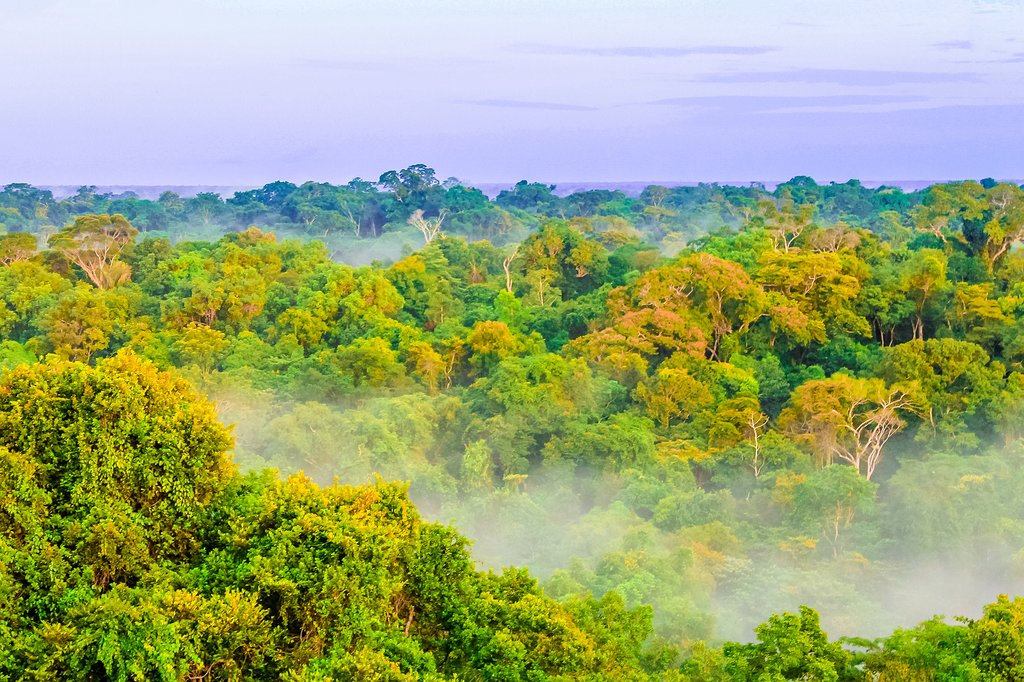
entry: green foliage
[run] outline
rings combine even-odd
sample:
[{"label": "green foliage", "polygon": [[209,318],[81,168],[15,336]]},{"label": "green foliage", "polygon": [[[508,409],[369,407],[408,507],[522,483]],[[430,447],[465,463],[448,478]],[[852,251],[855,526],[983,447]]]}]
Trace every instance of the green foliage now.
[{"label": "green foliage", "polygon": [[772,616],[769,620],[756,628],[757,643],[744,645],[726,644],[723,651],[725,661],[724,668],[734,679],[773,682],[787,680],[804,680],[816,682],[838,682],[845,671],[848,654],[842,649],[841,644],[829,642],[826,633],[820,629],[818,615],[813,609],[801,607],[799,614],[787,613]]},{"label": "green foliage", "polygon": [[[886,584],[915,573],[918,557],[975,570],[978,581],[1019,577],[1024,531],[1019,455],[1024,413],[1024,232],[1021,188],[994,182],[949,183],[913,193],[796,177],[770,193],[760,186],[648,187],[636,198],[617,191],[585,190],[562,197],[555,187],[523,181],[494,199],[420,164],[343,185],[277,182],[231,196],[163,194],[157,202],[83,188],[66,200],[21,183],[0,190],[0,526],[0,669],[42,679],[683,679],[1010,679],[1020,677],[1016,602],[1000,601],[981,620],[954,627],[935,621],[859,647],[848,664],[806,611],[778,616],[760,628],[760,643],[714,648],[698,641],[740,637],[769,613],[815,603],[831,631],[883,633],[895,623]],[[454,519],[475,542],[475,556],[489,567],[528,562],[556,603],[525,573],[480,574],[456,531],[421,521],[410,497],[427,518]],[[237,476],[224,452],[231,441],[202,394],[235,429],[235,458],[245,469],[280,468],[286,476]],[[409,217],[443,228],[423,249]],[[358,487],[378,475],[410,484]]]},{"label": "green foliage", "polygon": [[208,404],[184,382],[127,353],[91,366],[55,360],[6,372],[0,385],[0,597],[0,675],[55,679],[259,680],[340,677],[367,679],[647,679],[644,669],[671,664],[671,656],[648,656],[644,643],[650,630],[650,609],[629,610],[613,598],[566,607],[546,597],[526,571],[510,570],[500,575],[478,573],[469,557],[466,540],[450,528],[422,522],[401,484],[319,487],[301,475],[282,480],[272,473],[239,477],[224,454],[230,440]]}]

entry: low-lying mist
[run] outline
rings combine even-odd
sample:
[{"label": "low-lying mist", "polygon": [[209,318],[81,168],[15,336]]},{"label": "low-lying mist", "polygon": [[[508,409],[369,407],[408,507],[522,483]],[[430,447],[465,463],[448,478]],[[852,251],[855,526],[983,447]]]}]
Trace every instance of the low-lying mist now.
[{"label": "low-lying mist", "polygon": [[[631,604],[652,604],[658,635],[683,646],[697,640],[751,640],[754,626],[774,613],[808,604],[819,611],[831,636],[878,637],[937,615],[975,617],[998,593],[1024,593],[1024,573],[1014,541],[1022,533],[1004,518],[1000,537],[972,538],[972,526],[963,518],[943,518],[929,510],[935,499],[906,499],[898,475],[881,487],[875,508],[842,528],[839,546],[789,529],[785,510],[767,482],[747,492],[709,489],[697,484],[688,463],[660,463],[656,473],[631,468],[617,474],[566,461],[536,464],[528,474],[497,475],[494,444],[474,437],[456,398],[417,393],[338,404],[280,402],[269,393],[242,386],[210,386],[224,421],[234,425],[236,462],[245,470],[273,467],[286,474],[302,471],[318,483],[361,484],[379,477],[409,481],[411,496],[427,519],[452,524],[473,541],[473,555],[484,569],[527,565],[553,597],[617,590]],[[1006,464],[995,455],[977,458],[975,476],[945,469],[942,457],[926,465],[935,483],[913,494],[925,496],[930,488],[953,490],[958,496],[945,514],[980,514],[962,486],[981,480],[990,499],[1014,497],[1014,478],[992,475]]]}]

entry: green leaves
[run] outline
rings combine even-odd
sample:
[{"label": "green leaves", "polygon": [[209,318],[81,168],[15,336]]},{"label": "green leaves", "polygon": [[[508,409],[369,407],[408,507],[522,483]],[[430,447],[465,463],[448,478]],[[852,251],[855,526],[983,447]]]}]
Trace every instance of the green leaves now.
[{"label": "green leaves", "polygon": [[725,657],[725,668],[735,680],[752,680],[758,682],[781,682],[785,680],[801,680],[809,682],[838,682],[844,672],[849,655],[838,643],[830,643],[826,633],[820,629],[818,614],[811,608],[801,607],[798,614],[788,613],[773,616],[755,629],[758,640],[755,644],[726,644],[723,649]]},{"label": "green leaves", "polygon": [[98,363],[96,367],[59,361],[16,368],[0,377],[0,443],[38,462],[38,481],[53,494],[53,513],[72,516],[88,512],[100,500],[125,503],[131,510],[145,510],[159,525],[159,532],[171,546],[178,544],[173,539],[232,471],[225,451],[231,443],[227,430],[217,422],[213,409],[182,380],[162,372],[128,352]]},{"label": "green leaves", "polygon": [[[573,612],[545,596],[525,570],[481,576],[469,558],[466,540],[448,527],[422,523],[402,484],[320,488],[302,475],[281,481],[274,475],[238,477],[224,454],[230,438],[213,417],[212,407],[181,381],[126,353],[91,367],[56,360],[7,372],[0,380],[0,645],[0,676],[23,674],[39,679],[181,680],[363,679],[400,680],[482,677],[495,680],[576,679],[636,673],[649,623],[610,601],[606,607],[623,614],[623,625],[579,614],[594,633],[574,621]],[[630,661],[622,661],[615,651],[629,651]]]},{"label": "green leaves", "polygon": [[117,257],[139,232],[123,215],[92,214],[77,217],[74,222],[49,238],[49,244],[71,262],[78,266],[93,284],[102,289],[108,289],[130,280],[131,268]]}]

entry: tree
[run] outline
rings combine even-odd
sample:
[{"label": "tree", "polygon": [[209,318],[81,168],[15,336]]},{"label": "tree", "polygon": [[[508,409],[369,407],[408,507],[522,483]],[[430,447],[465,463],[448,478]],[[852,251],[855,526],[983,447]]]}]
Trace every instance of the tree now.
[{"label": "tree", "polygon": [[805,346],[813,342],[824,343],[830,335],[846,335],[869,336],[870,326],[854,307],[867,273],[863,263],[853,254],[822,252],[815,253],[797,252],[783,253],[765,252],[759,260],[756,271],[756,280],[767,293],[767,311],[772,331],[789,339],[797,345]]},{"label": "tree", "polygon": [[190,215],[195,217],[205,226],[209,226],[229,212],[229,207],[221,198],[219,194],[212,192],[200,192],[195,197],[185,200],[185,211]]},{"label": "tree", "polygon": [[423,164],[415,164],[399,171],[388,171],[381,175],[377,184],[389,192],[397,203],[395,207],[401,217],[407,216],[415,208],[421,209],[430,214],[436,213],[441,207],[446,195],[446,190],[437,179],[433,169]]},{"label": "tree", "polygon": [[476,323],[465,339],[466,344],[472,352],[471,362],[485,372],[492,368],[503,359],[513,355],[522,349],[522,343],[503,321],[481,321]]},{"label": "tree", "polygon": [[986,196],[990,209],[984,227],[986,241],[983,253],[986,265],[991,273],[996,262],[1004,256],[1014,244],[1024,238],[1024,189],[1013,184],[1002,183],[987,189]]},{"label": "tree", "polygon": [[878,682],[932,682],[936,680],[956,680],[966,682],[982,682],[983,678],[972,655],[972,646],[967,628],[962,625],[945,623],[943,617],[938,616],[913,628],[896,630],[892,635],[879,642],[867,642],[856,640],[850,643],[860,646],[866,646],[868,651],[862,655],[865,670]]},{"label": "tree", "polygon": [[845,531],[850,528],[857,514],[870,511],[874,505],[877,486],[865,478],[860,477],[850,466],[831,465],[800,478],[791,493],[793,518],[800,529],[825,540],[831,548],[833,558],[839,557],[843,549],[843,536]]},{"label": "tree", "polygon": [[989,273],[993,271],[995,264],[1007,254],[1014,244],[1024,238],[1024,189],[1009,183],[984,184],[969,181],[931,186],[928,190],[924,202],[913,209],[912,216],[918,229],[931,233],[945,243],[952,238],[969,248],[983,262]]},{"label": "tree", "polygon": [[83,283],[63,292],[39,322],[40,329],[45,332],[50,346],[57,355],[65,359],[88,362],[94,354],[108,348],[111,336],[119,322],[123,321],[127,306],[125,298],[114,293],[96,289]]},{"label": "tree", "polygon": [[793,392],[790,404],[780,415],[780,426],[791,435],[808,441],[816,453],[820,465],[827,466],[837,458],[850,464],[869,481],[882,458],[886,443],[907,425],[902,415],[918,411],[922,408],[913,386],[888,386],[880,379],[855,378],[844,374],[836,374],[826,379],[807,381]]},{"label": "tree", "polygon": [[10,234],[0,234],[0,265],[7,266],[15,262],[29,259],[34,256],[37,250],[37,242],[36,237],[28,233],[12,233]]},{"label": "tree", "polygon": [[690,375],[685,368],[660,368],[656,374],[647,381],[640,384],[634,391],[634,398],[645,405],[647,412],[660,422],[662,427],[667,429],[674,417],[688,418],[700,409],[711,403],[712,397],[706,386]]},{"label": "tree", "polygon": [[57,301],[61,293],[72,287],[65,278],[36,262],[30,261],[18,261],[0,269],[0,333],[6,338],[25,342],[40,332],[40,323],[45,320],[48,312]]},{"label": "tree", "polygon": [[440,381],[445,371],[445,363],[443,358],[429,343],[422,341],[416,341],[411,344],[407,350],[408,361],[410,366],[410,373],[422,382],[431,395],[437,395]]},{"label": "tree", "polygon": [[513,292],[513,283],[511,271],[511,265],[515,259],[519,251],[521,245],[520,243],[516,243],[511,252],[503,258],[502,264],[505,275],[505,288],[506,292],[511,293]]},{"label": "tree", "polygon": [[786,613],[774,615],[755,629],[758,641],[752,644],[726,643],[723,648],[726,670],[737,680],[754,680],[768,682],[787,680],[799,680],[807,682],[839,682],[846,666],[849,656],[838,643],[829,643],[827,633],[821,630],[817,611],[802,605],[798,614]]},{"label": "tree", "polygon": [[775,250],[789,253],[794,247],[796,242],[811,226],[816,208],[813,204],[804,204],[797,206],[791,203],[783,203],[781,207],[771,201],[764,201],[759,205]]},{"label": "tree", "polygon": [[[570,346],[590,361],[611,368],[625,377],[647,363],[646,357],[665,358],[679,351],[695,357],[704,357],[708,351],[711,322],[694,307],[690,298],[694,287],[694,273],[686,267],[669,267],[649,270],[627,286],[614,289],[606,296],[607,314],[606,326],[574,340]],[[742,316],[744,305],[741,301],[724,301],[723,312],[739,311]]]},{"label": "tree", "polygon": [[718,359],[723,340],[735,333],[743,333],[766,313],[766,299],[763,291],[738,264],[707,254],[699,253],[680,259],[671,269],[678,269],[680,283],[685,286],[689,303],[707,319],[706,328],[710,340],[708,351],[711,359]]},{"label": "tree", "polygon": [[508,209],[517,209],[546,216],[553,216],[560,215],[562,211],[562,199],[554,194],[555,186],[538,183],[530,183],[525,180],[520,180],[511,190],[502,190],[498,195],[495,201],[500,207]]},{"label": "tree", "polygon": [[385,340],[377,337],[355,339],[350,345],[338,349],[336,355],[338,364],[342,377],[355,386],[381,387],[394,384],[404,376],[404,369],[398,361],[397,356]]},{"label": "tree", "polygon": [[931,234],[945,244],[955,234],[958,227],[960,239],[964,239],[964,227],[983,219],[987,208],[982,185],[973,181],[934,185],[928,189],[924,201],[911,212],[911,217],[917,229]]},{"label": "tree", "polygon": [[[143,556],[144,562],[186,558],[196,548],[195,519],[233,470],[226,452],[231,440],[226,429],[217,422],[215,410],[184,381],[127,352],[100,362],[93,368],[80,363],[55,360],[11,370],[0,376],[0,445],[31,460],[34,481],[45,491],[52,529],[82,533],[81,563],[93,569],[92,581],[103,583],[138,575],[141,565],[110,564],[120,545],[129,556]],[[140,548],[137,533],[145,536]]]},{"label": "tree", "polygon": [[175,341],[175,345],[184,362],[199,366],[203,373],[203,377],[208,377],[210,371],[230,343],[222,332],[197,323],[190,323],[181,333],[180,337]]},{"label": "tree", "polygon": [[743,443],[748,444],[751,454],[749,465],[755,478],[759,478],[766,463],[766,459],[763,450],[763,441],[770,418],[762,412],[757,398],[743,396],[726,401],[717,407],[709,438],[709,445],[718,448],[724,448]]},{"label": "tree", "polygon": [[923,341],[918,339],[886,349],[880,372],[884,379],[894,385],[906,385],[913,381],[920,390],[922,415],[932,437],[940,435],[952,439],[961,446],[976,446],[978,440],[965,420],[972,417],[993,416],[987,413],[989,407],[997,402],[1004,383],[1005,369],[1001,363],[992,363],[984,349],[974,343],[952,339],[930,339]]},{"label": "tree", "polygon": [[441,235],[441,228],[444,221],[447,216],[447,209],[442,209],[435,218],[428,219],[424,217],[424,211],[421,209],[416,209],[409,218],[408,222],[419,230],[423,236],[426,244],[430,244],[435,239]]},{"label": "tree", "polygon": [[545,287],[562,292],[569,298],[575,298],[597,288],[603,283],[608,270],[608,257],[605,248],[597,242],[588,239],[581,233],[563,221],[552,220],[546,222],[523,242],[518,252],[518,260],[528,282],[534,283],[534,290],[543,304]]},{"label": "tree", "polygon": [[80,267],[92,283],[102,289],[109,289],[130,279],[132,269],[118,258],[122,251],[139,233],[123,215],[92,214],[77,217],[74,222],[49,238],[49,244],[71,262]]},{"label": "tree", "polygon": [[904,263],[900,271],[899,290],[906,295],[907,299],[914,302],[913,339],[925,339],[925,318],[927,310],[948,287],[947,276],[947,258],[943,252],[935,249],[921,249],[912,253],[910,258]]},{"label": "tree", "polygon": [[[37,188],[25,183],[12,183],[4,186],[0,192],[0,207],[13,209],[26,222],[56,222],[60,220],[60,206],[55,202],[51,191]],[[4,215],[0,213],[0,219]]]},{"label": "tree", "polygon": [[851,230],[848,224],[841,222],[829,228],[814,231],[810,236],[808,241],[812,249],[816,251],[833,253],[854,248],[860,244],[861,236],[857,231]]},{"label": "tree", "polygon": [[947,325],[955,330],[958,336],[981,344],[990,343],[1007,327],[1010,321],[1001,308],[998,300],[992,296],[994,284],[990,282],[975,284],[969,284],[965,282],[958,282],[954,285],[953,296],[953,304],[946,314]]},{"label": "tree", "polygon": [[[668,669],[673,652],[652,656],[644,645],[652,629],[650,608],[630,609],[615,597],[567,606],[546,597],[525,570],[508,569],[502,575],[477,573],[464,540],[451,528],[423,522],[401,484],[318,487],[301,474],[283,481],[270,472],[239,477],[226,454],[231,439],[208,403],[184,382],[127,352],[92,366],[53,360],[4,372],[0,378],[0,582],[4,608],[0,616],[0,677],[50,679],[302,679],[327,675],[337,679],[647,679],[643,669]],[[288,444],[315,449],[351,437],[358,451],[380,437],[378,405],[351,418],[320,404],[274,424]],[[405,429],[398,451],[405,456],[432,418],[421,414],[428,398],[405,396],[406,409],[389,420]],[[488,467],[485,454],[473,474],[486,483]],[[332,428],[309,439],[308,434],[325,423]]]},{"label": "tree", "polygon": [[1016,597],[1012,600],[1005,594],[999,596],[996,602],[985,606],[983,618],[968,623],[969,636],[977,666],[984,679],[994,682],[1009,682],[1024,678],[1024,598]]}]

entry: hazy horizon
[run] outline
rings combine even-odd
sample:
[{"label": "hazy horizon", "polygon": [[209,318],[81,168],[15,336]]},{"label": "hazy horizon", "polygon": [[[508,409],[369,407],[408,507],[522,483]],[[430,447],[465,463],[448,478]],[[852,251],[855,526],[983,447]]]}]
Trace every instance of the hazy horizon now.
[{"label": "hazy horizon", "polygon": [[[38,184],[39,188],[51,191],[58,200],[73,196],[81,186],[94,186],[96,192],[114,194],[133,192],[141,199],[156,199],[165,191],[172,191],[183,197],[190,197],[202,192],[213,192],[226,199],[236,192],[259,188],[263,185],[240,184],[131,184],[91,185],[87,183],[67,184]],[[620,190],[631,196],[638,196],[648,185],[659,185],[671,187],[705,184],[717,184],[723,186],[749,186],[755,183],[762,184],[769,192],[786,180],[654,180],[587,181],[561,181],[532,178],[531,181],[555,186],[554,194],[564,196],[580,191],[592,189]],[[857,179],[864,187],[873,188],[884,186],[898,187],[907,192],[919,190],[935,184],[965,180],[979,180],[983,178],[948,178],[931,180],[909,179],[863,180]],[[519,181],[480,182],[459,178],[468,186],[476,187],[492,198],[504,189],[509,189]],[[1024,183],[1021,178],[993,178],[999,181],[1020,184]],[[848,181],[829,181],[814,178],[820,185],[827,185],[831,182],[841,184]],[[298,185],[303,181],[291,181]]]}]

